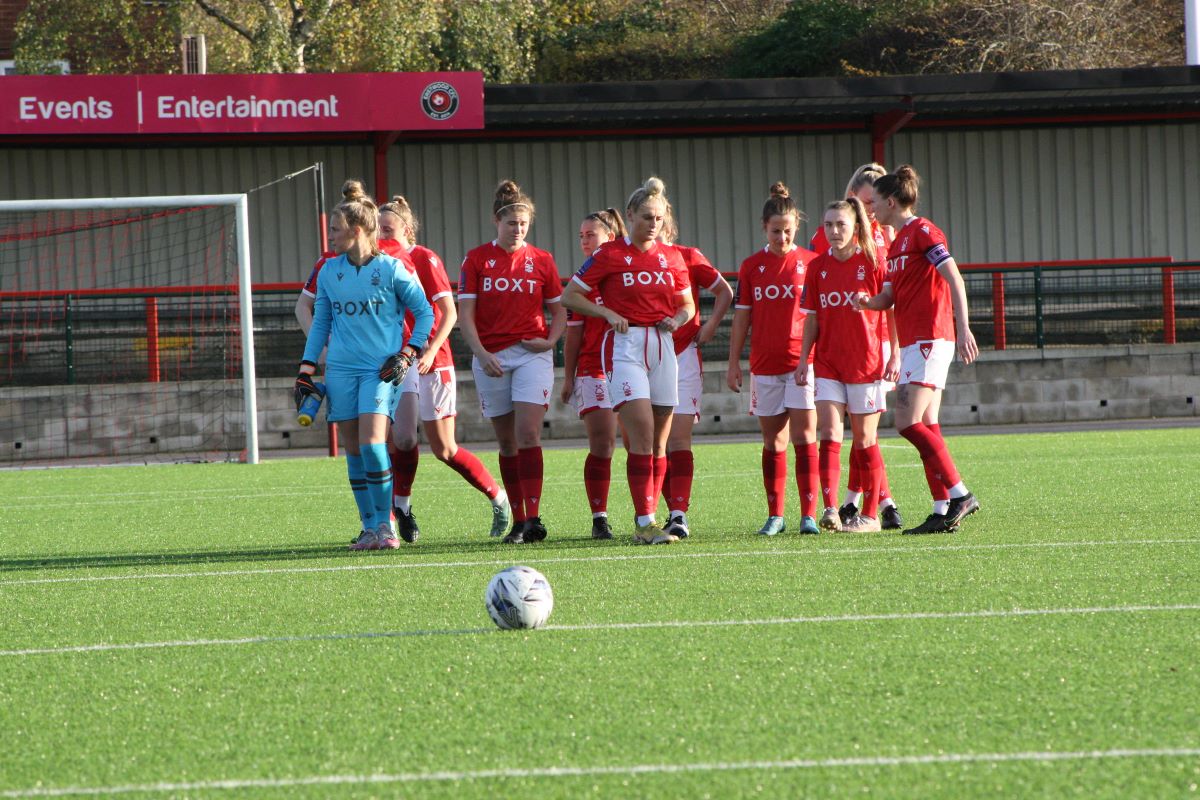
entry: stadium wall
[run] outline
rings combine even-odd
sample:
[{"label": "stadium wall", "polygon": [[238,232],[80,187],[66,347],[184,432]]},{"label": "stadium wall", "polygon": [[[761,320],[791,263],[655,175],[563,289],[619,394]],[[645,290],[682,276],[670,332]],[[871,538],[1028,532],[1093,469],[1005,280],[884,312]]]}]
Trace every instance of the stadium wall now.
[{"label": "stadium wall", "polygon": [[[953,366],[940,415],[944,425],[1035,423],[1200,416],[1200,344],[1183,344],[985,352],[974,366]],[[183,384],[9,388],[0,390],[0,463],[20,464],[118,451],[135,458],[139,454],[162,457],[178,451],[181,457],[193,457],[196,449],[214,450],[211,435],[214,393],[220,390],[212,381]],[[323,448],[327,439],[324,423],[305,430],[297,425],[291,399],[292,379],[273,378],[258,381],[259,445],[262,450]],[[748,393],[734,394],[724,387],[725,363],[706,365],[703,416],[696,429],[699,434],[758,433],[756,421],[748,415]],[[480,417],[471,372],[459,372],[457,431],[462,442],[495,442],[490,424]],[[546,418],[545,439],[575,439],[586,435],[571,409],[555,401]],[[139,406],[165,399],[149,395],[166,393],[175,410],[157,417],[132,413]],[[224,449],[236,454],[242,447],[243,429],[235,423],[226,433]],[[228,381],[229,405],[235,406],[240,388]],[[95,407],[119,410],[96,415]],[[889,413],[881,423],[890,429]],[[120,413],[123,404],[131,413]]]},{"label": "stadium wall", "polygon": [[[396,143],[389,151],[388,189],[409,196],[422,221],[421,241],[445,256],[453,278],[466,250],[495,236],[488,212],[495,183],[508,176],[520,181],[538,203],[538,217],[529,240],[554,254],[564,274],[579,263],[576,226],[585,213],[606,206],[623,206],[628,192],[653,172],[664,179],[679,213],[683,241],[701,247],[719,268],[731,270],[763,244],[758,214],[770,183],[782,178],[812,219],[801,230],[802,241],[811,236],[825,202],[840,195],[847,177],[872,151],[866,133],[787,134],[417,141]],[[948,232],[955,256],[962,262],[1173,256],[1176,260],[1200,260],[1200,197],[1191,189],[1200,183],[1200,123],[1021,128],[904,129],[888,141],[888,165],[911,161],[924,177],[922,210]],[[324,143],[259,146],[21,147],[0,147],[0,199],[20,199],[242,192],[319,161],[325,164],[327,202],[332,206],[343,178],[374,176],[374,151],[369,145]],[[312,181],[307,175],[251,194],[252,256],[256,283],[302,281],[318,254]]]}]

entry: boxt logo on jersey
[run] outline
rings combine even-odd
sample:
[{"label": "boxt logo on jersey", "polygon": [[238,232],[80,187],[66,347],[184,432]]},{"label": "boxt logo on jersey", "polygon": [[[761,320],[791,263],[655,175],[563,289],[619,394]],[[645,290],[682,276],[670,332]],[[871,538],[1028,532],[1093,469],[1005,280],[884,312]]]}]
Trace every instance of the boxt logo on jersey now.
[{"label": "boxt logo on jersey", "polygon": [[484,277],[482,281],[482,292],[522,293],[533,294],[538,290],[539,281],[533,278]]},{"label": "boxt logo on jersey", "polygon": [[763,286],[754,286],[754,301],[784,299],[795,300],[795,286],[790,284],[770,284]]},{"label": "boxt logo on jersey", "polygon": [[636,272],[626,272],[622,273],[622,280],[623,286],[628,287],[638,285],[644,286],[657,285],[674,286],[673,275],[667,272],[658,272],[638,271]]},{"label": "boxt logo on jersey", "polygon": [[856,291],[835,291],[833,292],[823,292],[819,294],[819,302],[821,308],[832,308],[841,307],[854,308],[853,298],[859,293]]},{"label": "boxt logo on jersey", "polygon": [[339,301],[332,301],[331,306],[334,314],[343,315],[349,317],[378,315],[380,308],[384,302],[382,299],[370,299],[366,300],[341,302]]}]

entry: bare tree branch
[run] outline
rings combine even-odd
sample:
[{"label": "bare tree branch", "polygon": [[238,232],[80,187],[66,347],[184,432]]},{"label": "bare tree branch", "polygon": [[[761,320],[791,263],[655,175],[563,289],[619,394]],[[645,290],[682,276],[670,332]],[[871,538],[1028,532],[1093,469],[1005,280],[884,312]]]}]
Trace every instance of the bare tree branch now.
[{"label": "bare tree branch", "polygon": [[208,15],[217,20],[238,34],[250,41],[254,41],[254,33],[244,26],[239,23],[218,7],[207,0],[196,0],[197,5]]}]

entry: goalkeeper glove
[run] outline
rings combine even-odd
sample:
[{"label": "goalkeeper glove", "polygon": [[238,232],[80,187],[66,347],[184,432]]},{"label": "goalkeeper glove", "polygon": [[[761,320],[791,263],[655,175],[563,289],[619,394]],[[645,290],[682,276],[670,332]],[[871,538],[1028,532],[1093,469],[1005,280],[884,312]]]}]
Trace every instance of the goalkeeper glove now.
[{"label": "goalkeeper glove", "polygon": [[395,386],[401,385],[409,369],[416,360],[416,356],[402,350],[402,351],[389,357],[379,370],[379,379],[386,382],[390,382]]},{"label": "goalkeeper glove", "polygon": [[316,365],[311,362],[303,361],[301,364],[301,371],[295,381],[293,399],[298,411],[307,396],[319,393],[313,380],[313,373],[303,371],[303,367],[307,366],[311,366],[315,372]]}]

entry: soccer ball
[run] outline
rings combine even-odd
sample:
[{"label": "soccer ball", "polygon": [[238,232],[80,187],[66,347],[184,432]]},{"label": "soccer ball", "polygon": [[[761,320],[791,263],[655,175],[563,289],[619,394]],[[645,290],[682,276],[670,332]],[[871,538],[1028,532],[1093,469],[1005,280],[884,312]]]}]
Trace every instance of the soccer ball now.
[{"label": "soccer ball", "polygon": [[553,592],[545,576],[536,570],[526,566],[511,566],[493,576],[487,587],[484,600],[489,614],[496,625],[502,629],[526,629],[539,628],[545,624],[553,608]]}]

